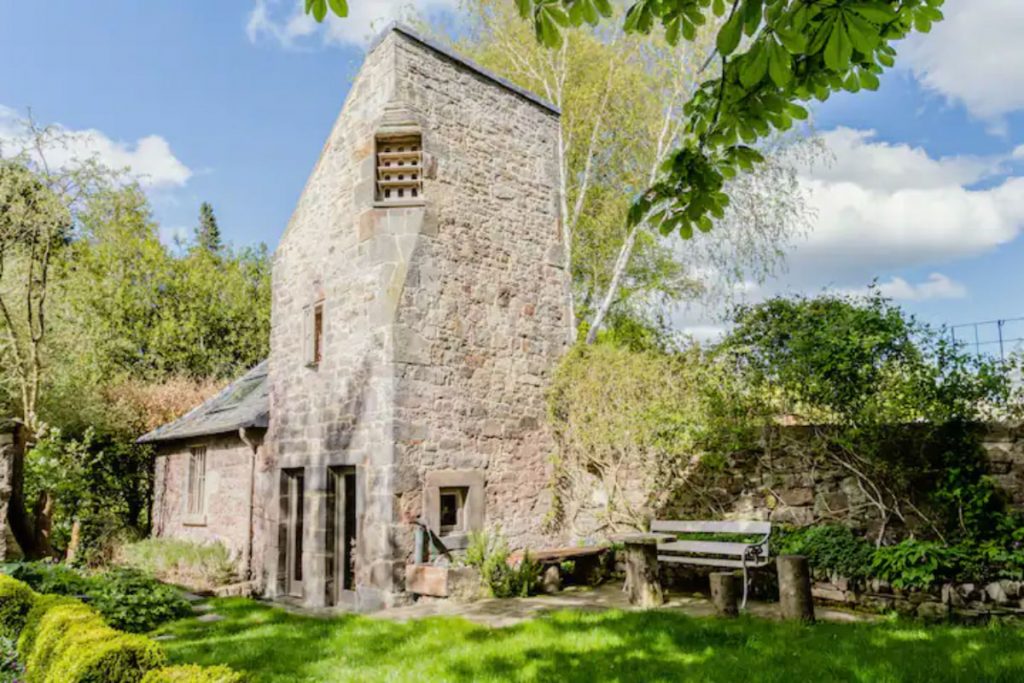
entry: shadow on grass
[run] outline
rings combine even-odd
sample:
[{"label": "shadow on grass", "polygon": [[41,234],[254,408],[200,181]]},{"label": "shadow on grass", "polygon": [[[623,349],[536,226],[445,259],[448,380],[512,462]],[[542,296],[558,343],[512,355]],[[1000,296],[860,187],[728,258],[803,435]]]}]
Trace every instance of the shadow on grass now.
[{"label": "shadow on grass", "polygon": [[223,663],[250,674],[254,681],[449,680],[667,681],[672,680],[717,681],[1019,681],[1024,679],[1024,632],[1014,629],[984,629],[920,626],[912,624],[823,624],[807,626],[743,618],[732,621],[692,618],[670,612],[558,612],[510,628],[490,629],[452,618],[433,618],[404,624],[358,616],[323,619],[293,615],[249,600],[216,601],[214,609],[226,619],[211,624],[189,619],[166,626],[159,632],[176,636],[164,644],[174,662]]}]

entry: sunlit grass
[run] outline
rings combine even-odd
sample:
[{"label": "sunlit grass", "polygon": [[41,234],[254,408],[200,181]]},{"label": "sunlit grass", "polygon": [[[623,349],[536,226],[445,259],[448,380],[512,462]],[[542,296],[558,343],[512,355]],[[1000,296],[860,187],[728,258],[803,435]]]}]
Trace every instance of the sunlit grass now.
[{"label": "sunlit grass", "polygon": [[744,618],[736,620],[699,619],[662,611],[644,613],[611,611],[600,613],[561,611],[506,629],[488,629],[457,618],[438,617],[402,624],[361,616],[341,616],[328,619],[300,616],[245,599],[214,600],[214,610],[226,619],[204,624],[193,618],[166,625],[158,633],[175,636],[164,643],[173,662],[221,663],[249,673],[254,682],[333,681],[535,681],[742,681],[928,681],[1024,681],[1024,631],[1009,628],[923,627],[899,623],[799,625]]}]

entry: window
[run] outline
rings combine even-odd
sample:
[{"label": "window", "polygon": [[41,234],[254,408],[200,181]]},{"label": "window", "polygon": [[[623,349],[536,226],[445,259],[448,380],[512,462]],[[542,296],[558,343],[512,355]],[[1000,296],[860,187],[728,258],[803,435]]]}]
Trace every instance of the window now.
[{"label": "window", "polygon": [[323,345],[323,307],[321,303],[314,307],[313,334],[313,360],[314,364],[319,364],[322,359]]},{"label": "window", "polygon": [[377,137],[377,202],[385,204],[413,204],[422,202],[422,180],[423,168],[422,137],[416,133],[399,136]]},{"label": "window", "polygon": [[304,308],[304,323],[303,327],[304,339],[304,349],[303,353],[306,365],[312,367],[319,365],[323,358],[324,342],[324,306],[322,301]]},{"label": "window", "polygon": [[187,498],[187,514],[192,515],[201,515],[205,513],[205,487],[206,447],[194,447],[190,449],[188,475]]},{"label": "window", "polygon": [[439,515],[441,535],[465,531],[465,510],[467,491],[466,487],[450,487],[441,489],[439,493],[440,510]]}]

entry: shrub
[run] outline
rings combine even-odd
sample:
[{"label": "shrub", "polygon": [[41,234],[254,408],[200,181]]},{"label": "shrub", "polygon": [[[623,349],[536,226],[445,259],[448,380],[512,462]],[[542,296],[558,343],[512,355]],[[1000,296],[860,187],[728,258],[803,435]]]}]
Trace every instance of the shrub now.
[{"label": "shrub", "polygon": [[23,680],[24,672],[24,667],[18,657],[17,649],[13,640],[8,638],[0,638],[0,683],[18,683]]},{"label": "shrub", "polygon": [[956,552],[936,542],[907,539],[898,544],[876,549],[871,566],[873,575],[889,582],[893,587],[901,589],[926,589],[938,582],[944,576],[951,573]]},{"label": "shrub", "polygon": [[230,583],[236,579],[236,568],[229,551],[223,544],[217,542],[201,544],[184,540],[165,538],[153,538],[126,545],[118,553],[118,561],[125,565],[150,573],[161,579],[200,589],[210,588]]},{"label": "shrub", "polygon": [[11,576],[28,584],[31,588],[40,593],[80,596],[88,593],[90,582],[88,578],[78,571],[66,565],[53,562],[27,562],[17,565],[11,572]]},{"label": "shrub", "polygon": [[165,656],[157,644],[146,637],[121,633],[107,626],[98,612],[81,603],[53,606],[41,619],[36,640],[27,661],[29,683],[138,683],[147,671],[162,666],[165,662]]},{"label": "shrub", "polygon": [[73,604],[82,604],[77,600],[69,596],[44,594],[37,595],[33,605],[28,613],[22,630],[17,642],[17,650],[23,661],[27,660],[35,644],[41,620],[49,610],[60,605]]},{"label": "shrub", "polygon": [[161,583],[142,572],[132,569],[122,568],[112,570],[92,577],[93,584],[88,593],[93,605],[100,611],[112,627],[133,633],[141,633],[151,630],[161,623],[190,614],[189,604],[176,589]]},{"label": "shrub", "polygon": [[176,589],[161,583],[139,570],[124,568],[88,575],[67,566],[53,563],[34,562],[21,565],[12,572],[40,592],[85,597],[95,606],[110,625],[119,629],[134,633],[147,632],[163,622],[190,614],[188,604]]},{"label": "shrub", "polygon": [[470,534],[470,539],[465,558],[467,564],[477,568],[480,572],[482,582],[494,597],[524,597],[536,591],[540,578],[541,570],[539,565],[530,558],[527,551],[516,567],[509,564],[509,550],[506,542],[498,532],[492,535],[485,532],[475,532]]},{"label": "shrub", "polygon": [[29,652],[25,662],[28,673],[27,680],[31,683],[45,683],[52,662],[62,654],[67,645],[66,641],[71,631],[79,627],[104,626],[102,618],[97,611],[81,603],[54,606],[41,617],[36,633],[34,645]]},{"label": "shrub", "polygon": [[223,666],[201,667],[197,665],[182,665],[153,670],[146,674],[141,683],[244,683],[245,679],[241,674]]},{"label": "shrub", "polygon": [[813,571],[819,576],[833,572],[850,579],[861,579],[870,575],[874,548],[872,544],[856,535],[846,526],[839,524],[827,524],[797,529],[780,529],[771,542],[773,553],[777,555],[793,554],[805,556],[810,564]]},{"label": "shrub", "polygon": [[17,638],[23,627],[28,613],[32,606],[36,595],[26,583],[5,575],[0,575],[0,636],[7,638]]}]

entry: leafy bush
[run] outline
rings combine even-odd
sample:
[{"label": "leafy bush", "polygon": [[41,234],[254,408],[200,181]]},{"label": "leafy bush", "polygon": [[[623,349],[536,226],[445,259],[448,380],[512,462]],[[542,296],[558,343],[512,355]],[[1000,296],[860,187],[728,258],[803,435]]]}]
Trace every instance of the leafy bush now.
[{"label": "leafy bush", "polygon": [[859,579],[867,577],[870,573],[874,548],[872,544],[857,536],[846,526],[838,524],[827,524],[797,529],[777,529],[771,542],[772,552],[777,555],[793,554],[805,556],[816,575],[835,573],[850,579]]},{"label": "leafy bush", "polygon": [[151,630],[161,623],[188,615],[191,611],[188,603],[176,589],[159,582],[144,573],[134,569],[121,568],[108,571],[93,577],[93,584],[88,594],[93,604],[113,627],[133,633],[141,633]]},{"label": "leafy bush", "polygon": [[178,590],[161,583],[139,570],[128,568],[118,568],[95,574],[86,574],[67,566],[53,563],[36,562],[20,565],[12,572],[38,591],[60,595],[81,596],[89,600],[111,626],[128,632],[139,633],[151,630],[163,622],[190,614],[189,606]]},{"label": "leafy bush", "polygon": [[44,594],[45,595],[37,595],[34,604],[28,613],[22,630],[17,642],[17,650],[23,661],[27,661],[29,655],[34,647],[38,633],[40,622],[47,612],[56,606],[71,604],[82,604],[77,600],[69,596]]},{"label": "leafy bush", "polygon": [[512,566],[509,562],[510,554],[507,543],[499,533],[474,532],[470,534],[470,541],[466,551],[465,561],[470,566],[476,567],[480,573],[482,582],[494,597],[524,597],[536,592],[540,580],[541,570],[540,565],[533,561],[526,551],[517,566]]},{"label": "leafy bush", "polygon": [[894,587],[900,589],[926,589],[933,585],[949,573],[955,558],[955,551],[937,542],[907,539],[898,544],[879,548],[875,551],[871,567],[873,575],[889,582]]},{"label": "leafy bush", "polygon": [[28,562],[17,565],[10,573],[12,577],[25,582],[38,593],[82,596],[88,593],[90,585],[89,579],[79,571],[66,565],[52,562]]},{"label": "leafy bush", "polygon": [[24,667],[19,659],[17,649],[13,640],[9,638],[0,637],[0,683],[20,683],[24,678]]},{"label": "leafy bush", "polygon": [[54,606],[42,617],[37,637],[27,663],[30,683],[138,683],[147,671],[163,666],[166,661],[164,653],[155,642],[143,636],[121,633],[107,625],[96,611],[82,604]]},{"label": "leafy bush", "polygon": [[153,670],[146,674],[140,683],[244,683],[245,679],[241,674],[223,666],[201,667],[197,665],[182,665]]},{"label": "leafy bush", "polygon": [[0,575],[0,637],[11,638],[16,638],[23,628],[27,616],[35,599],[35,595],[31,588],[26,583],[5,575]]},{"label": "leafy bush", "polygon": [[121,547],[117,559],[123,564],[147,572],[161,579],[201,589],[229,584],[236,579],[236,568],[228,549],[222,543],[200,543],[168,538],[151,538]]}]

